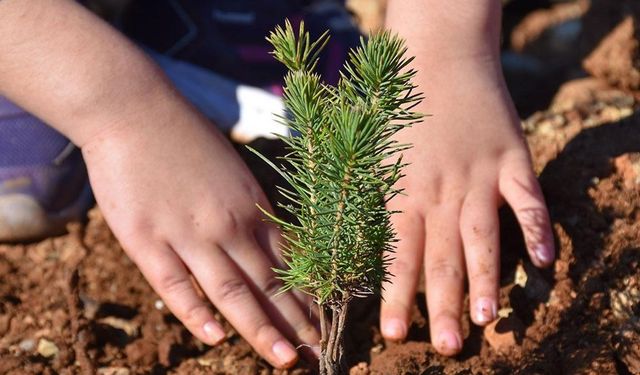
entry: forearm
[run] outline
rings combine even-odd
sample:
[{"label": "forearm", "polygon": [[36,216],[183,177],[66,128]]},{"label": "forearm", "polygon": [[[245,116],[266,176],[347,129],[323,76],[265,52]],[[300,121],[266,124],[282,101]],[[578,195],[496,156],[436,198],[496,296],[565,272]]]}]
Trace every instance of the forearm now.
[{"label": "forearm", "polygon": [[496,55],[499,51],[499,44],[501,13],[501,0],[451,0],[447,1],[435,0],[390,0],[387,11],[387,27],[399,33],[406,38],[411,49],[416,53],[419,60],[429,59],[438,61],[451,59],[468,58],[480,55],[492,54]]},{"label": "forearm", "polygon": [[188,107],[178,99],[160,71],[131,43],[108,25],[72,1],[58,0],[2,0],[0,4],[0,93],[36,115],[69,137],[78,145],[83,145],[88,140],[114,127],[128,123],[134,127],[144,114],[161,113]]},{"label": "forearm", "polygon": [[[430,138],[444,140],[452,137],[452,141],[442,141],[443,145],[461,144],[471,140],[466,138],[469,132],[481,133],[490,127],[485,121],[473,121],[460,115],[470,116],[469,108],[490,108],[497,118],[496,123],[516,128],[518,116],[513,105],[502,74],[499,44],[502,6],[500,0],[475,0],[471,1],[457,0],[444,1],[434,0],[391,0],[388,10],[387,26],[405,38],[408,46],[408,55],[416,56],[411,67],[417,71],[415,82],[419,86],[418,90],[425,93],[426,98],[417,110],[434,116],[425,121],[424,126],[417,126],[405,130],[397,137],[402,141],[408,141],[416,145],[429,144]],[[431,143],[429,147],[437,147]]]},{"label": "forearm", "polygon": [[409,55],[416,56],[413,66],[418,70],[417,84],[427,84],[431,87],[440,82],[451,84],[451,73],[456,72],[463,74],[465,69],[476,69],[478,64],[484,64],[487,71],[501,80],[499,57],[499,48],[501,13],[501,0],[451,0],[447,1],[435,0],[391,0],[388,6],[387,17],[387,27],[405,38],[409,49]]}]

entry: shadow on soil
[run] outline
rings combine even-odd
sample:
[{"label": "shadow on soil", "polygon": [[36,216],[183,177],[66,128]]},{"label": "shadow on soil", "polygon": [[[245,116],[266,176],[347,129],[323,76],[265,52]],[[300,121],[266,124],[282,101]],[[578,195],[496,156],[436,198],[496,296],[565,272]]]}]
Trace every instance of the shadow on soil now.
[{"label": "shadow on soil", "polygon": [[[623,154],[640,151],[640,115],[637,111],[633,116],[618,122],[585,129],[566,145],[557,158],[549,162],[539,177],[550,211],[553,223],[559,223],[572,241],[572,254],[559,254],[561,259],[569,259],[569,276],[574,286],[576,297],[562,315],[559,323],[560,331],[545,337],[521,367],[519,374],[555,373],[585,373],[593,363],[611,361],[610,332],[604,331],[601,323],[603,310],[609,306],[608,293],[615,282],[625,276],[638,271],[638,248],[630,248],[613,255],[605,253],[605,240],[609,236],[612,222],[616,219],[614,214],[598,209],[587,192],[595,179],[604,179],[613,173],[612,159]],[[527,327],[531,324],[532,312],[538,302],[531,300],[526,309],[530,314],[523,314],[522,307],[517,312]],[[496,363],[495,370],[513,371],[513,366]],[[547,270],[545,277],[548,281],[550,276]],[[621,368],[622,374],[627,369]]]}]

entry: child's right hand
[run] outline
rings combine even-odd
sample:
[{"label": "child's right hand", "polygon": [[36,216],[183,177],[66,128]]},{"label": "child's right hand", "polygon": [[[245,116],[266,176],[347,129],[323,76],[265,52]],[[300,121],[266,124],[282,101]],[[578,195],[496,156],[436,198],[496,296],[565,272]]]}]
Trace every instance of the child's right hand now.
[{"label": "child's right hand", "polygon": [[[134,127],[115,127],[87,142],[82,148],[96,198],[108,223],[126,251],[173,313],[197,337],[207,344],[217,344],[225,338],[225,333],[214,317],[207,302],[199,297],[190,279],[192,274],[208,298],[247,341],[265,358],[276,367],[286,367],[296,362],[296,344],[317,344],[319,336],[308,318],[308,313],[290,292],[278,295],[280,284],[271,269],[276,263],[279,234],[277,229],[264,221],[255,203],[268,208],[268,202],[253,177],[228,143],[199,116],[169,111],[164,112],[163,122],[151,124],[140,122]],[[173,106],[168,102],[161,111]],[[286,337],[294,340],[293,346]]]}]

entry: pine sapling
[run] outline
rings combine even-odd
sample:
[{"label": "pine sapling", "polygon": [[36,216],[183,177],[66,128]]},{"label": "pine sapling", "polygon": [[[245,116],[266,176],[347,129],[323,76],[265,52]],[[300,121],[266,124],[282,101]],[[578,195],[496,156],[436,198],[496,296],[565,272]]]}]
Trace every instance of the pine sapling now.
[{"label": "pine sapling", "polygon": [[274,47],[273,55],[290,70],[285,78],[284,97],[287,115],[281,119],[297,136],[282,139],[289,151],[282,159],[285,165],[277,166],[258,154],[284,177],[289,186],[277,188],[287,202],[278,204],[296,218],[297,222],[286,222],[265,211],[266,216],[281,227],[285,243],[281,245],[286,269],[275,270],[284,284],[283,291],[295,288],[311,295],[318,306],[321,326],[320,374],[336,374],[344,372],[344,356],[343,337],[349,305],[353,299],[379,293],[383,282],[389,279],[388,266],[394,250],[395,234],[390,223],[391,212],[384,208],[387,202],[401,192],[393,186],[402,176],[403,161],[400,152],[410,147],[393,140],[396,132],[419,121],[422,116],[411,109],[422,99],[411,82],[416,72],[407,67],[412,59],[405,57],[406,48],[402,39],[388,32],[381,32],[361,41],[361,45],[351,52],[336,87],[325,84],[315,70],[319,55],[329,38],[327,32],[312,42],[302,23],[297,34],[288,20],[284,27],[277,27],[267,39]]}]

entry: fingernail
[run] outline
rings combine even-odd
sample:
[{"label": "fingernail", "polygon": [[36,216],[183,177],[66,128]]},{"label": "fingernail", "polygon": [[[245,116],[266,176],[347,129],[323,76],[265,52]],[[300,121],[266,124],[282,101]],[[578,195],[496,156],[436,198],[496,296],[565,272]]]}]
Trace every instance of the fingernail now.
[{"label": "fingernail", "polygon": [[288,342],[283,340],[278,340],[272,347],[272,351],[282,366],[286,367],[292,364],[296,361],[297,357],[297,352]]},{"label": "fingernail", "polygon": [[554,252],[553,248],[549,248],[548,246],[541,244],[539,244],[534,246],[534,252],[536,256],[541,262],[545,263],[549,263],[553,260],[554,256]]},{"label": "fingernail", "polygon": [[454,353],[460,350],[462,346],[460,338],[454,333],[450,331],[443,331],[439,336],[439,344],[441,348],[444,351],[448,353]]},{"label": "fingernail", "polygon": [[320,346],[316,345],[315,345],[311,347],[314,354],[318,358],[320,358],[321,354],[321,350]]},{"label": "fingernail", "polygon": [[407,329],[405,323],[398,319],[390,319],[383,324],[382,330],[383,336],[389,339],[396,340],[400,340],[405,338]]},{"label": "fingernail", "polygon": [[207,337],[215,344],[220,342],[226,337],[225,333],[219,325],[213,322],[208,322],[204,324],[203,329]]},{"label": "fingernail", "polygon": [[495,302],[491,298],[482,297],[477,300],[476,305],[475,319],[477,323],[484,324],[489,322],[495,319],[497,312],[497,307]]}]

